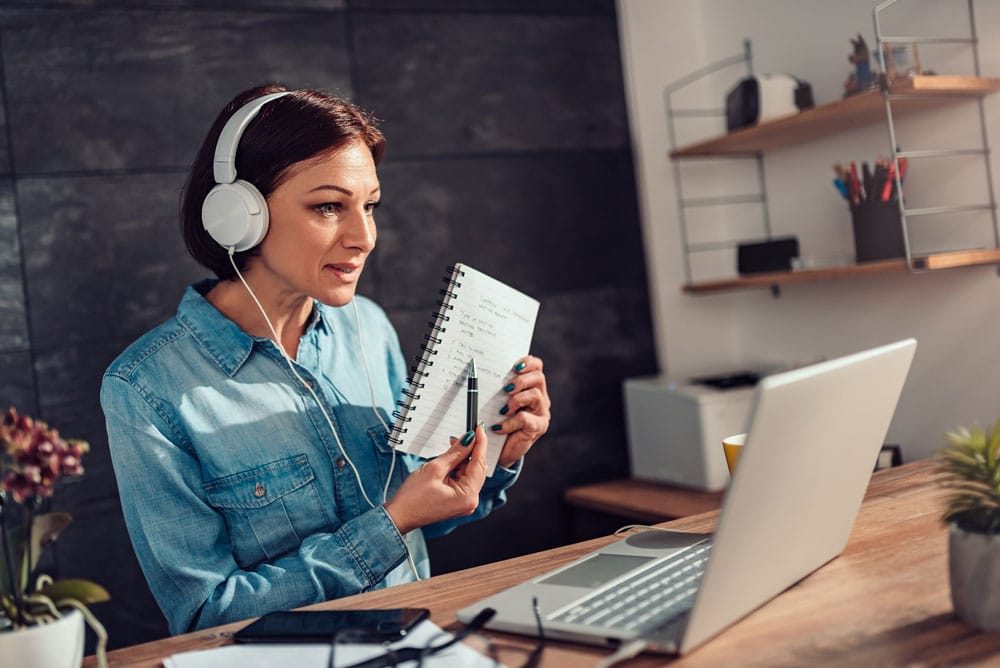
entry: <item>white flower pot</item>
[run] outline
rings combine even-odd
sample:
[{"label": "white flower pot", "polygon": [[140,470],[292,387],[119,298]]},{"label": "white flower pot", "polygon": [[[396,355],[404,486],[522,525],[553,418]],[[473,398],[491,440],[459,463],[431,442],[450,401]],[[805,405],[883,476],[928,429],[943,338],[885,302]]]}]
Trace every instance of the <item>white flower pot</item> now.
[{"label": "white flower pot", "polygon": [[961,619],[977,628],[985,630],[1000,630],[1000,535],[983,534],[964,531],[951,524],[949,528],[949,568],[951,595],[955,612]]},{"label": "white flower pot", "polygon": [[47,624],[33,626],[21,629],[0,631],[0,655],[4,666],[23,668],[80,668],[83,659],[84,639],[84,617],[78,610],[71,610],[62,618]]}]

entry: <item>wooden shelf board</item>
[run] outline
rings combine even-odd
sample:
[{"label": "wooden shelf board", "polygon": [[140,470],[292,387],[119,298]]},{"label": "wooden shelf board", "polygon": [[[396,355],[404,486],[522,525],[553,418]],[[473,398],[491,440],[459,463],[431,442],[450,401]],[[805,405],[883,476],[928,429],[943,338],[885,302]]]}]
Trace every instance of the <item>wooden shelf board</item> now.
[{"label": "wooden shelf board", "polygon": [[937,253],[913,258],[913,265],[915,269],[930,270],[936,270],[968,266],[1000,263],[1000,249],[979,249]]},{"label": "wooden shelf board", "polygon": [[921,76],[906,77],[895,80],[892,85],[891,94],[928,93],[962,96],[983,96],[1000,90],[1000,78],[990,78],[942,75],[919,75]]},{"label": "wooden shelf board", "polygon": [[[907,271],[907,265],[904,257],[845,266],[757,274],[727,279],[684,284],[683,291],[689,294],[706,294],[746,289],[772,288],[776,286],[833,280],[875,274]],[[972,250],[946,252],[912,257],[913,268],[919,270],[934,270],[1000,263],[1000,249],[978,249]]]},{"label": "wooden shelf board", "polygon": [[712,492],[687,489],[671,485],[631,479],[619,479],[570,488],[564,492],[564,499],[572,506],[624,517],[635,521],[656,522],[698,514],[718,509],[722,503],[723,491]]},{"label": "wooden shelf board", "polygon": [[[878,89],[871,89],[861,93],[794,114],[779,118],[673,151],[669,157],[674,158],[756,154],[805,142],[809,140],[878,122],[885,119],[885,109],[882,94]],[[1000,90],[1000,79],[956,76],[926,75],[896,79],[891,86],[891,93],[908,95],[892,102],[894,116],[901,116],[911,112],[951,103],[957,99],[981,96]]]}]

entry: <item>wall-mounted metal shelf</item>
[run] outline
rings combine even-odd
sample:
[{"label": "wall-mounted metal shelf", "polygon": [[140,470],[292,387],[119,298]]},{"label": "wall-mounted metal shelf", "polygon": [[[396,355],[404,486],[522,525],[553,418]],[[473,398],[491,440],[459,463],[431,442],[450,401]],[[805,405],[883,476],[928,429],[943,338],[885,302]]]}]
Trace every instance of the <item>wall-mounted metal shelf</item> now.
[{"label": "wall-mounted metal shelf", "polygon": [[[779,118],[674,150],[669,154],[672,159],[757,154],[785,148],[849,130],[884,122],[886,118],[882,92],[876,88],[843,99],[817,106],[799,113]],[[890,96],[903,96],[893,103],[893,115],[897,118],[916,112],[943,106],[970,97],[980,97],[1000,90],[1000,79],[959,76],[922,75],[895,79],[890,86]]]},{"label": "wall-mounted metal shelf", "polygon": [[[886,0],[872,10],[877,42],[880,86],[830,103],[682,147],[676,148],[675,120],[698,114],[673,108],[672,95],[681,88],[723,68],[745,62],[747,70],[752,73],[750,42],[745,43],[744,54],[709,65],[668,86],[664,94],[671,141],[669,157],[673,160],[685,264],[685,294],[703,294],[751,288],[770,288],[776,295],[782,285],[786,285],[900,271],[919,272],[939,269],[1000,263],[1000,241],[982,98],[1000,90],[1000,78],[980,77],[972,0],[968,0],[970,36],[957,38],[883,36],[878,14],[898,0]],[[988,201],[957,206],[904,209],[903,198],[898,198],[905,254],[902,258],[843,266],[749,275],[719,280],[695,281],[692,276],[690,254],[738,245],[735,241],[690,244],[685,211],[693,205],[725,204],[740,198],[761,202],[764,212],[764,238],[772,238],[762,160],[763,154],[876,123],[886,123],[889,131],[891,161],[895,164],[896,192],[902,192],[898,160],[964,155],[983,157],[988,183]],[[982,140],[980,148],[942,151],[923,150],[897,151],[894,124],[898,118],[971,99],[978,100]],[[933,216],[980,210],[992,213],[994,248],[912,254],[906,219],[918,216]],[[710,203],[684,199],[678,162],[698,158],[756,158],[761,193],[748,196],[721,197]],[[961,43],[971,45],[974,62],[974,76],[918,74],[888,78],[881,56],[886,45],[926,43]]]}]

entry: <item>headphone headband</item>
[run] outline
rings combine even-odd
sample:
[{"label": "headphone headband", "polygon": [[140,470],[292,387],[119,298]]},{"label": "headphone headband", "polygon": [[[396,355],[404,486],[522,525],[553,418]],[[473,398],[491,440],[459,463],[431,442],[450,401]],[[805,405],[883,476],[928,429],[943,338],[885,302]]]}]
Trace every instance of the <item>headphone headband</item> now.
[{"label": "headphone headband", "polygon": [[261,242],[268,231],[269,215],[266,199],[253,184],[237,178],[235,164],[236,152],[244,130],[265,104],[290,93],[286,91],[261,96],[242,106],[228,119],[221,132],[217,143],[213,161],[213,173],[216,184],[206,196],[202,204],[202,222],[205,229],[214,240],[231,253],[249,250]]},{"label": "headphone headband", "polygon": [[237,110],[228,120],[219,136],[214,156],[213,168],[214,180],[220,184],[227,184],[232,183],[236,180],[235,157],[240,140],[245,129],[250,122],[258,113],[263,106],[271,101],[289,94],[291,90],[266,95],[256,98]]}]

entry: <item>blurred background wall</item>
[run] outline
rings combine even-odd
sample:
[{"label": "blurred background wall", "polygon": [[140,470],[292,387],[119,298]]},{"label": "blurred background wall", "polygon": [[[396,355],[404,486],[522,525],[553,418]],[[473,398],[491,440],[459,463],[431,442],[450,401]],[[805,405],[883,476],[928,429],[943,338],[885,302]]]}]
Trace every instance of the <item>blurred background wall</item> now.
[{"label": "blurred background wall", "polygon": [[76,520],[46,557],[46,570],[62,577],[87,577],[107,586],[113,601],[94,608],[110,632],[112,648],[165,636],[165,625],[138,568],[123,523],[98,400],[100,377],[107,364],[135,337],[172,315],[185,285],[207,274],[187,257],[178,230],[178,200],[188,165],[216,113],[238,91],[265,80],[337,92],[376,112],[390,141],[380,173],[385,201],[378,215],[379,245],[362,280],[361,292],[379,301],[396,325],[408,357],[415,353],[446,265],[460,259],[542,300],[532,352],[544,358],[553,405],[552,429],[532,454],[508,506],[486,521],[431,543],[432,559],[438,573],[555,546],[571,538],[571,525],[560,494],[568,486],[627,474],[620,381],[656,371],[613,0],[135,0],[0,3],[0,400],[92,444],[83,480],[60,489],[51,507],[72,512]]}]

